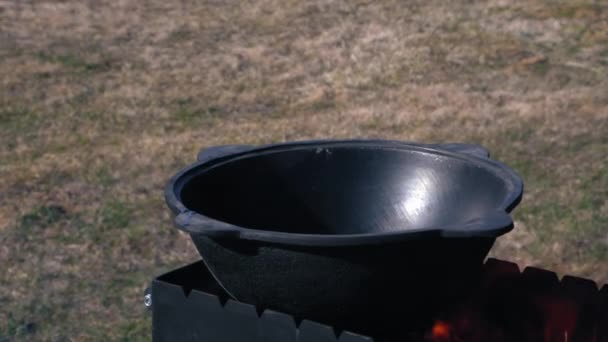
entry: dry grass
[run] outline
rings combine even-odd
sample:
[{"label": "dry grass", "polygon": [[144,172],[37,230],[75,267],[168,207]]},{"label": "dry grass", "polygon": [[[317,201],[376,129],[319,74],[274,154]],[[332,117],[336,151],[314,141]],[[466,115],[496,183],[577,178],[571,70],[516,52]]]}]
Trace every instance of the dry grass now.
[{"label": "dry grass", "polygon": [[489,147],[494,157],[513,166],[526,179],[526,197],[516,212],[517,228],[499,241],[492,255],[608,283],[608,8],[605,3],[588,1],[553,2],[537,0],[516,5],[500,0],[483,2],[395,1],[178,1],[14,1],[0,0],[0,265],[0,341],[27,340],[71,341],[92,340],[149,340],[150,323],[141,303],[143,290],[154,275],[198,258],[187,237],[173,229],[162,199],[163,184],[177,170],[190,162],[200,147],[229,143],[260,143],[312,138],[378,137],[426,142],[454,141],[475,142]]}]

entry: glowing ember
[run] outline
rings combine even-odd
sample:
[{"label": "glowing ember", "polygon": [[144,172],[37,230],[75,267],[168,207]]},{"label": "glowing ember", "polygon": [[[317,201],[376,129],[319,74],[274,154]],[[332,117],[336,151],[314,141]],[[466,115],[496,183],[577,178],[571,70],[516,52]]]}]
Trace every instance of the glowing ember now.
[{"label": "glowing ember", "polygon": [[432,329],[432,335],[433,341],[448,341],[450,337],[450,328],[448,324],[442,321],[437,321],[434,325]]},{"label": "glowing ember", "polygon": [[599,292],[594,284],[590,286],[583,280],[560,282],[556,276],[546,271],[528,270],[523,274],[516,268],[505,263],[493,262],[491,272],[487,272],[480,287],[471,292],[467,298],[461,298],[451,303],[446,303],[444,308],[438,312],[433,324],[424,335],[426,342],[577,342],[608,342],[608,296],[608,291]]},{"label": "glowing ember", "polygon": [[574,301],[566,299],[556,300],[554,299],[540,298],[539,303],[542,308],[545,319],[544,338],[545,342],[549,342],[561,340],[568,342],[568,334],[575,331],[580,308]]}]

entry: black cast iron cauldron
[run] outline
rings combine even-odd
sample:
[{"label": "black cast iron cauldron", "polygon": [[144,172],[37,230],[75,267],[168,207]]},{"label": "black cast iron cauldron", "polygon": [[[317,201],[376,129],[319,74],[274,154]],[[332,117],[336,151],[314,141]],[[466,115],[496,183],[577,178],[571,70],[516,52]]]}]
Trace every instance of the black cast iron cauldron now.
[{"label": "black cast iron cauldron", "polygon": [[345,327],[355,327],[362,332],[387,328],[397,322],[386,322],[386,317],[424,320],[436,307],[456,294],[467,290],[468,282],[475,277],[496,237],[512,230],[513,223],[509,213],[520,201],[523,189],[521,178],[508,167],[489,158],[487,150],[477,145],[457,144],[430,145],[378,140],[296,142],[257,147],[236,145],[214,147],[201,151],[198,162],[177,173],[170,181],[165,191],[166,203],[176,215],[177,226],[190,234],[201,256],[220,284],[236,299],[264,307],[291,313],[297,317],[329,322]]}]

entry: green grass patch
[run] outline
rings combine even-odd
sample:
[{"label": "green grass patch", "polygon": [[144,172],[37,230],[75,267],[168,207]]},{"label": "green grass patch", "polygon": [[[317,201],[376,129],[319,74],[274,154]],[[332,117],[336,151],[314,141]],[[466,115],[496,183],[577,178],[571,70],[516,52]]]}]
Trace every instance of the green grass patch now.
[{"label": "green grass patch", "polygon": [[68,54],[56,55],[45,52],[39,52],[36,57],[42,61],[61,65],[66,68],[81,72],[89,73],[102,72],[110,70],[112,66],[111,60],[105,58],[101,58],[97,61],[93,61],[76,54]]},{"label": "green grass patch", "polygon": [[[35,146],[39,143],[40,131],[49,124],[49,120],[53,120],[51,116],[41,112],[32,110],[24,106],[16,105],[16,106],[0,108],[0,141],[6,149],[11,150],[24,145],[31,147]],[[44,147],[40,146],[40,148],[30,149],[30,157],[40,156],[48,150],[47,146]],[[24,154],[15,155],[9,154],[7,159],[2,161],[7,163],[25,157]]]},{"label": "green grass patch", "polygon": [[48,206],[43,206],[35,208],[31,211],[21,217],[20,224],[21,229],[29,232],[36,228],[45,228],[66,218],[67,214],[66,210],[62,207],[57,205],[50,205]]},{"label": "green grass patch", "polygon": [[99,226],[103,230],[108,230],[124,228],[128,226],[132,219],[132,211],[128,203],[121,201],[117,200],[113,200],[108,202],[99,210],[98,215],[100,222]]},{"label": "green grass patch", "polygon": [[12,311],[9,312],[4,321],[0,321],[0,342],[33,341],[40,335],[44,334],[44,330],[48,329],[52,325],[52,321],[60,315],[61,310],[57,310],[58,308],[51,306],[46,297],[38,296],[40,297],[27,299],[23,302],[12,305]]},{"label": "green grass patch", "polygon": [[0,323],[0,342],[26,341],[32,338],[36,333],[38,329],[37,324],[33,322],[29,322],[22,319],[18,319],[9,316],[9,318],[4,322]]},{"label": "green grass patch", "polygon": [[[600,261],[608,256],[608,213],[601,210],[608,199],[608,168],[604,167],[599,169],[583,180],[581,188],[582,196],[576,207],[577,213],[585,213],[588,215],[573,215],[575,225],[574,228],[580,238],[585,237],[591,241],[590,254]],[[586,219],[578,219],[581,217]]]},{"label": "green grass patch", "polygon": [[47,80],[52,78],[53,77],[53,73],[46,71],[42,72],[38,72],[34,74],[34,76],[36,79],[43,80]]},{"label": "green grass patch", "polygon": [[6,108],[0,108],[0,134],[4,135],[9,148],[13,148],[17,137],[28,138],[35,132],[40,125],[42,119],[38,113],[23,107],[15,107],[13,108],[10,107]]},{"label": "green grass patch", "polygon": [[529,67],[531,71],[542,76],[545,76],[549,71],[551,66],[547,59],[536,63],[531,64]]},{"label": "green grass patch", "polygon": [[193,105],[192,101],[188,99],[183,99],[178,101],[177,100],[178,109],[172,117],[172,119],[176,119],[180,122],[186,124],[192,124],[199,123],[206,120],[212,120],[218,118],[222,115],[224,111],[220,107],[216,106],[212,106],[204,107],[200,108]]},{"label": "green grass patch", "polygon": [[113,176],[111,171],[112,167],[106,164],[102,164],[101,166],[96,167],[92,167],[84,172],[82,178],[89,184],[93,186],[101,185],[102,187],[107,188],[119,182],[119,179]]},{"label": "green grass patch", "polygon": [[126,322],[122,323],[117,326],[118,340],[122,342],[147,342],[151,340],[151,319],[147,317],[145,318],[136,319]]},{"label": "green grass patch", "polygon": [[556,6],[554,9],[553,16],[557,18],[564,18],[569,19],[573,18],[576,14],[578,9],[578,7],[573,5],[565,5],[561,6]]},{"label": "green grass patch", "polygon": [[608,43],[608,41],[606,45],[607,47],[603,48],[598,54],[598,56],[605,58],[608,58]]},{"label": "green grass patch", "polygon": [[102,112],[94,111],[78,111],[80,112],[76,112],[76,116],[79,118],[91,121],[96,121],[104,119],[104,115]]},{"label": "green grass patch", "polygon": [[171,33],[168,38],[168,42],[182,42],[190,40],[191,40],[196,37],[195,36],[194,32],[183,26],[171,32]]},{"label": "green grass patch", "polygon": [[17,123],[23,121],[23,117],[32,114],[26,109],[19,108],[17,109],[10,109],[6,109],[0,110],[0,122],[4,123],[1,127],[7,128],[12,123]]},{"label": "green grass patch", "polygon": [[113,177],[108,168],[104,167],[102,167],[95,172],[95,182],[105,187],[109,186],[113,184],[117,181],[117,179]]}]

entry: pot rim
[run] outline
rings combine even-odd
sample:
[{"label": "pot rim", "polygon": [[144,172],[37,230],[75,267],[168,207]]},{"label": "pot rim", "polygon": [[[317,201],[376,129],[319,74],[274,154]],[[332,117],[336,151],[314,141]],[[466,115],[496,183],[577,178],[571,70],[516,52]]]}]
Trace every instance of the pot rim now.
[{"label": "pot rim", "polygon": [[[176,226],[192,235],[200,234],[215,238],[239,239],[299,246],[344,246],[376,244],[431,237],[460,238],[482,237],[495,238],[510,231],[513,227],[513,221],[509,213],[521,202],[523,191],[523,183],[520,176],[508,166],[491,158],[467,153],[449,151],[441,148],[441,144],[425,144],[385,140],[355,139],[351,140],[324,140],[288,142],[248,148],[242,151],[220,155],[208,160],[198,161],[184,168],[174,175],[167,184],[164,191],[166,204],[176,216]],[[332,148],[335,147],[355,147],[402,150],[423,152],[462,160],[484,169],[494,174],[503,181],[506,187],[506,196],[494,211],[477,220],[456,224],[378,233],[346,234],[307,234],[248,228],[212,218],[189,209],[184,205],[179,196],[185,184],[199,175],[212,169],[241,159],[254,157],[277,152],[319,148]]]}]

